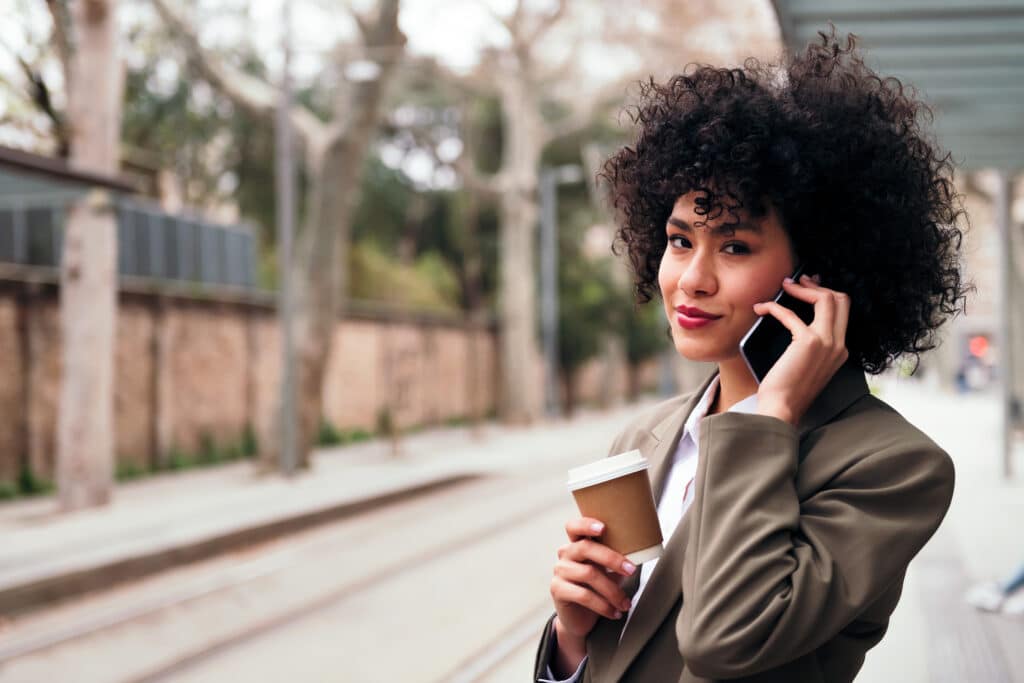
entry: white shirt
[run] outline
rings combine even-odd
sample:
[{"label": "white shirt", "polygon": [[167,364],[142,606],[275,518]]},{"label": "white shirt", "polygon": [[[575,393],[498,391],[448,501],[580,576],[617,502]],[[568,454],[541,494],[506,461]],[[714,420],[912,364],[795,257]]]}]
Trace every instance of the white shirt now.
[{"label": "white shirt", "polygon": [[[657,509],[662,535],[666,542],[672,535],[679,522],[692,502],[694,495],[694,481],[697,470],[699,450],[699,421],[706,416],[711,401],[718,387],[717,375],[709,385],[687,418],[664,487]],[[620,634],[620,642],[643,591],[659,560],[655,559],[642,564],[638,589],[634,595],[626,622]],[[545,677],[540,679],[540,683],[577,683],[588,657],[584,657],[575,673],[568,679],[556,680],[549,664],[545,671]],[[757,397],[756,393],[745,398],[729,408],[728,412],[757,413]]]}]

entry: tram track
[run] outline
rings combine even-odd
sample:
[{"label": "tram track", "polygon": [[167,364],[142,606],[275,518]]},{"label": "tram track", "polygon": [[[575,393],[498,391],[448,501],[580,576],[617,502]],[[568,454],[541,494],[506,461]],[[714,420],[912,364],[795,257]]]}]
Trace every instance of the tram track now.
[{"label": "tram track", "polygon": [[[321,612],[334,608],[338,603],[375,585],[393,579],[406,572],[413,571],[425,564],[445,555],[467,548],[494,534],[525,523],[550,510],[564,505],[564,495],[560,495],[497,523],[440,546],[434,547],[395,562],[379,573],[360,581],[340,587],[316,599],[286,612],[273,619],[250,626],[237,634],[210,645],[202,650],[183,657],[171,664],[140,677],[131,679],[125,683],[157,683],[165,680],[174,674],[193,667],[226,651],[245,644],[267,633],[290,625]],[[486,650],[477,654],[481,657]]]},{"label": "tram track", "polygon": [[[423,566],[436,559],[469,548],[483,540],[517,527],[566,503],[564,490],[539,496],[516,491],[514,484],[526,476],[521,474],[483,478],[461,484],[448,492],[457,496],[457,501],[448,506],[449,511],[470,505],[485,496],[496,509],[510,511],[497,518],[476,524],[440,544],[427,544],[408,553],[400,552],[365,575],[341,584],[326,586],[301,600],[207,641],[128,676],[111,679],[122,681],[158,681],[165,680],[275,631],[332,608],[347,599]],[[138,624],[143,628],[146,621],[185,605],[219,598],[246,584],[257,584],[288,572],[323,557],[336,557],[354,547],[365,547],[377,533],[372,529],[348,534],[336,541],[324,540],[323,529],[309,532],[309,539],[281,542],[283,548],[264,553],[253,559],[219,566],[208,572],[165,586],[143,598],[90,613],[87,617],[68,623],[48,632],[0,640],[0,681],[4,680],[4,667],[28,655],[38,654],[103,633]],[[403,509],[413,517],[429,510],[429,500],[417,500],[395,504],[380,512],[385,517],[400,518]],[[490,645],[470,659],[478,665],[495,654]],[[539,478],[565,470],[559,466],[530,475]]]}]

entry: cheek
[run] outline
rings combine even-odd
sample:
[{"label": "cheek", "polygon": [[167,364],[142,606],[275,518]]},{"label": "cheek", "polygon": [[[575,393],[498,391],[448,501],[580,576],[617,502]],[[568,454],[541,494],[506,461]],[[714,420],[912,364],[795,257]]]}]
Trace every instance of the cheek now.
[{"label": "cheek", "polygon": [[773,262],[766,263],[749,277],[746,282],[741,295],[744,303],[751,307],[756,303],[771,301],[782,287],[782,279],[792,273],[786,264]]},{"label": "cheek", "polygon": [[666,301],[670,301],[670,294],[675,288],[678,281],[678,274],[672,272],[673,270],[669,261],[663,258],[660,264],[658,274],[658,281],[663,297]]}]

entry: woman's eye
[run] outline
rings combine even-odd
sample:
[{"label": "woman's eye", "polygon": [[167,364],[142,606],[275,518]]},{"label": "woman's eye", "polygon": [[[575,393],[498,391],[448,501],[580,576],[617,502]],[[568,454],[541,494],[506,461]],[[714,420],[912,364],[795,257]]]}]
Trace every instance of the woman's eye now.
[{"label": "woman's eye", "polygon": [[[744,244],[740,243],[729,243],[722,248],[727,250],[727,253],[734,254],[745,254],[750,253],[750,249]],[[732,251],[728,251],[728,250],[732,249]]]},{"label": "woman's eye", "polygon": [[689,241],[685,238],[679,235],[673,235],[668,237],[668,241],[669,245],[678,248],[687,248],[691,246]]}]

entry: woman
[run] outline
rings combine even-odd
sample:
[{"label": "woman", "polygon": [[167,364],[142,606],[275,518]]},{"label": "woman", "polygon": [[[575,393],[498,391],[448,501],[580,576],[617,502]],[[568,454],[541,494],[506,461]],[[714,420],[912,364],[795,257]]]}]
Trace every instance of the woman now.
[{"label": "woman", "polygon": [[[637,419],[611,444],[610,455],[638,447],[651,462],[652,488],[666,541],[663,557],[637,568],[601,542],[601,519],[577,518],[566,523],[569,542],[559,549],[550,590],[555,608],[537,652],[534,679],[597,681],[853,681],[867,650],[880,641],[900,594],[907,565],[938,527],[951,501],[955,473],[948,454],[867,390],[864,373],[881,373],[897,357],[933,349],[936,329],[963,308],[966,290],[958,271],[962,211],[951,180],[952,166],[919,126],[928,109],[894,79],[882,79],[864,65],[850,36],[843,47],[832,33],[776,67],[748,60],[742,69],[692,68],[663,84],[647,82],[633,116],[639,136],[605,163],[603,174],[620,217],[619,239],[629,255],[641,304],[660,294],[676,350],[687,359],[717,363],[717,369],[695,393],[669,400]],[[788,349],[759,385],[739,354],[738,343],[759,316],[774,316],[793,334]],[[814,307],[810,325],[772,299],[780,288]],[[813,277],[788,280],[799,264]]]}]

